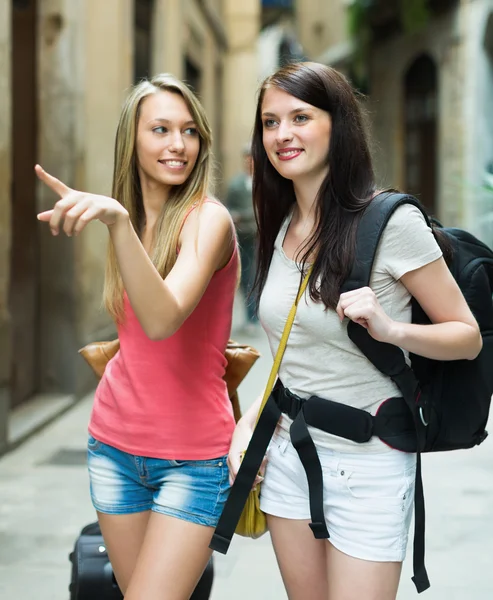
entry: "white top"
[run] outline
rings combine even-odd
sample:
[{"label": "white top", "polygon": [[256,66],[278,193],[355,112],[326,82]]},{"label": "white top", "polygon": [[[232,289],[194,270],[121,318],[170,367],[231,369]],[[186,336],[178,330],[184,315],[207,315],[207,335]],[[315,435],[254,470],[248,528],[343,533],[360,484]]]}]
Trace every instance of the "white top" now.
[{"label": "white top", "polygon": [[[279,377],[285,386],[302,398],[314,395],[350,405],[375,414],[380,403],[387,398],[401,394],[395,384],[373,366],[347,336],[347,318],[341,323],[334,309],[325,310],[322,303],[314,303],[309,297],[308,290],[300,301],[279,372]],[[411,296],[399,279],[403,275],[438,259],[442,253],[421,212],[416,207],[406,204],[399,207],[391,217],[381,238],[375,259],[370,284],[385,312],[395,321],[411,322]],[[288,314],[300,285],[300,272],[295,262],[286,256],[282,247],[292,213],[284,221],[277,237],[267,280],[260,299],[259,316],[262,325],[267,334],[272,354],[276,353]],[[373,437],[368,443],[359,444],[310,427],[310,433],[317,446],[344,452],[384,452],[390,450],[379,438]],[[280,435],[288,437],[291,420],[283,414],[280,423]]]}]

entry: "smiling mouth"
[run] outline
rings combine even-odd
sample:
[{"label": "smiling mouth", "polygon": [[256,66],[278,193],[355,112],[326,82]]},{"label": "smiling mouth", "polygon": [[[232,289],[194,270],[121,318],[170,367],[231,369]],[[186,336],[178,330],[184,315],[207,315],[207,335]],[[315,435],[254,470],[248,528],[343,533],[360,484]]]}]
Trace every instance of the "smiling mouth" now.
[{"label": "smiling mouth", "polygon": [[303,151],[302,149],[291,149],[287,150],[277,151],[276,153],[280,160],[289,160],[296,157],[300,155]]},{"label": "smiling mouth", "polygon": [[174,159],[171,160],[159,160],[158,162],[163,165],[172,168],[182,168],[186,166],[188,162]]}]

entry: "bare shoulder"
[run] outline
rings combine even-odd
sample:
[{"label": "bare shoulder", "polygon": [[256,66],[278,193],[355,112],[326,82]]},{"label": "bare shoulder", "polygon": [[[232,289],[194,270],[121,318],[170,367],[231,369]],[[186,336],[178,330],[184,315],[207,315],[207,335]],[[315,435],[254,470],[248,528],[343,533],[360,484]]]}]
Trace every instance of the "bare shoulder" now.
[{"label": "bare shoulder", "polygon": [[219,219],[228,223],[232,225],[233,223],[231,216],[228,210],[225,205],[218,200],[214,198],[208,198],[202,205],[198,212],[201,218],[205,220],[214,219]]},{"label": "bare shoulder", "polygon": [[192,211],[186,220],[184,228],[186,227],[196,229],[199,225],[201,229],[204,226],[222,229],[229,229],[233,228],[233,222],[229,212],[225,206],[216,199],[207,198],[202,204]]},{"label": "bare shoulder", "polygon": [[203,244],[228,248],[234,239],[235,235],[235,231],[233,222],[229,212],[225,206],[217,200],[207,199],[203,203],[190,213],[183,227],[181,237],[181,243],[186,243],[186,239],[198,241],[200,247]]}]

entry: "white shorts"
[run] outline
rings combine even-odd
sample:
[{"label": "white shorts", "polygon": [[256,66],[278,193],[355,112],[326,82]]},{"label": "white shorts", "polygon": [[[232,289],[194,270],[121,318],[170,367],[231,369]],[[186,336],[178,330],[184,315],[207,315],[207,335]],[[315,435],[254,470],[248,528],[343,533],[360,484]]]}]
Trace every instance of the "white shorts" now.
[{"label": "white shorts", "polygon": [[[324,489],[324,512],[331,543],[339,550],[353,557],[365,560],[381,562],[401,562],[405,559],[409,528],[412,516],[415,480],[416,455],[393,450],[382,454],[344,453],[319,448],[318,452],[323,471]],[[276,433],[269,447],[265,479],[261,485],[260,506],[265,513],[288,519],[310,519],[308,487],[306,475],[297,453],[290,441]]]}]

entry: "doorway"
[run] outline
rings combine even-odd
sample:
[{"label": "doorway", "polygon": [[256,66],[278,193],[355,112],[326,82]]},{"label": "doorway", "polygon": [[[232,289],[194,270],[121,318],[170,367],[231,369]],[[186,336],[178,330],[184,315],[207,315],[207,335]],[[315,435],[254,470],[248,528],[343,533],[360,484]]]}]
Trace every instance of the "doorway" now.
[{"label": "doorway", "polygon": [[431,215],[436,216],[437,172],[437,71],[435,63],[432,58],[427,55],[421,55],[412,64],[405,75],[405,165],[406,179],[405,186],[406,192],[417,196]]},{"label": "doorway", "polygon": [[39,381],[38,346],[39,334],[39,269],[38,256],[39,252],[36,201],[36,181],[34,170],[37,155],[36,46],[36,0],[12,0],[12,134],[11,247],[9,306],[11,318],[11,373],[10,377],[11,399],[11,408],[23,403],[37,392]]}]

